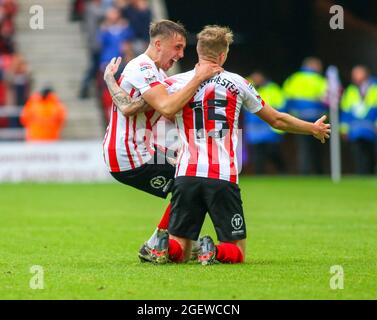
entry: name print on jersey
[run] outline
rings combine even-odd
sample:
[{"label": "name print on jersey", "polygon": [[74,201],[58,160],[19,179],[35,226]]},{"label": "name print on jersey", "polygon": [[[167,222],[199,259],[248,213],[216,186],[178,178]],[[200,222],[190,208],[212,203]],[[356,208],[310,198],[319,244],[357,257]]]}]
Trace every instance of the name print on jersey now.
[{"label": "name print on jersey", "polygon": [[226,78],[224,78],[219,75],[208,80],[203,82],[197,91],[198,92],[204,87],[209,84],[216,84],[225,87],[234,97],[238,95],[240,92],[234,83],[230,80]]}]

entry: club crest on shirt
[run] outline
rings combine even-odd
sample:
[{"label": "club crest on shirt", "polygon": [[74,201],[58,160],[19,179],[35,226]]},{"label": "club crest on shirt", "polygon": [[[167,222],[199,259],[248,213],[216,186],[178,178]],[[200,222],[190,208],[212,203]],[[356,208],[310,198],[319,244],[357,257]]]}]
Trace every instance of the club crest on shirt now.
[{"label": "club crest on shirt", "polygon": [[142,73],[147,84],[149,84],[157,81],[157,78],[155,74],[152,69],[148,68],[144,70],[143,69]]}]

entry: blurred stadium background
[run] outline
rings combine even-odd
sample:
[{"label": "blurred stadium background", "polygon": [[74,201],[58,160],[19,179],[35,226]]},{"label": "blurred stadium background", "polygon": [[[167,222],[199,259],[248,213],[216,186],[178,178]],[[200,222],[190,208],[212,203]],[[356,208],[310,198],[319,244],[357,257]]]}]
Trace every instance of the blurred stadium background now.
[{"label": "blurred stadium background", "polygon": [[[111,100],[102,80],[102,70],[112,55],[123,55],[125,63],[144,49],[148,41],[148,25],[151,20],[165,18],[181,21],[188,28],[189,36],[185,57],[173,72],[184,71],[192,68],[196,60],[195,35],[205,24],[229,25],[235,33],[235,40],[225,67],[246,77],[259,87],[255,72],[261,72],[268,82],[277,83],[276,89],[283,100],[277,103],[265,92],[266,100],[275,107],[288,110],[290,98],[284,86],[288,77],[299,71],[305,58],[313,56],[321,59],[323,76],[329,64],[338,67],[343,92],[352,81],[351,70],[356,65],[365,65],[370,71],[370,83],[376,82],[377,66],[375,55],[377,48],[377,10],[375,1],[337,1],[344,9],[345,21],[344,30],[334,30],[329,27],[330,7],[336,3],[329,0],[305,1],[231,1],[198,1],[92,0],[76,0],[42,1],[38,3],[43,10],[43,29],[33,29],[30,24],[35,12],[29,10],[35,3],[25,0],[2,0],[1,5],[0,78],[0,140],[2,144],[2,163],[9,166],[17,153],[16,142],[42,140],[73,141],[72,150],[76,149],[76,158],[91,158],[89,154],[79,154],[79,150],[95,148],[92,142],[101,140],[106,128]],[[243,174],[261,173],[310,174],[330,174],[329,145],[308,144],[288,134],[278,135],[255,122],[254,116],[244,115],[240,125],[249,133],[244,134],[243,145]],[[357,167],[357,158],[367,155],[369,162],[365,173],[376,174],[376,133],[366,146],[355,146],[346,134],[342,134],[342,171],[347,174],[362,173]],[[63,105],[56,110],[48,125],[42,121],[43,132],[29,135],[24,130],[31,113],[19,119],[26,103],[38,105],[38,93],[45,89],[53,89],[49,103]],[[308,98],[323,103],[324,112],[328,112],[328,101],[325,93]],[[25,151],[27,160],[20,166],[25,167],[38,157]],[[376,118],[376,93],[373,92],[372,117]],[[305,84],[297,82],[293,90],[304,90]],[[1,181],[11,180],[10,174],[3,171]],[[60,148],[51,147],[40,150],[53,150],[56,158]],[[318,165],[311,168],[306,156]],[[112,38],[110,29],[120,33]],[[30,146],[21,150],[38,150]],[[307,168],[303,168],[302,161],[308,162]],[[77,141],[83,141],[81,149]],[[89,174],[98,177],[93,170]],[[258,135],[260,128],[265,132]],[[261,163],[267,164],[261,169]]]},{"label": "blurred stadium background", "polygon": [[[0,0],[0,222],[2,254],[0,280],[0,298],[93,298],[166,299],[335,298],[375,298],[376,228],[377,217],[376,186],[376,122],[372,124],[373,139],[368,136],[366,149],[356,148],[346,129],[342,134],[342,173],[353,175],[357,173],[357,156],[369,155],[367,177],[348,178],[336,186],[329,181],[330,167],[329,144],[315,146],[315,161],[322,162],[321,177],[254,178],[257,173],[294,175],[319,173],[313,168],[300,170],[300,143],[293,135],[266,133],[273,136],[274,149],[270,152],[251,143],[255,135],[243,138],[243,176],[240,183],[244,198],[245,216],[251,229],[250,256],[244,266],[218,266],[211,274],[188,264],[182,274],[180,266],[167,265],[168,271],[139,264],[135,256],[140,245],[154,228],[165,202],[111,181],[102,159],[102,140],[107,124],[110,99],[102,81],[103,65],[114,55],[122,54],[125,62],[142,51],[148,40],[147,32],[150,20],[165,18],[182,21],[189,33],[188,44],[184,58],[173,72],[190,70],[196,61],[195,34],[206,24],[229,25],[236,35],[225,68],[247,77],[256,84],[255,72],[259,71],[276,84],[275,88],[282,97],[274,108],[287,108],[288,97],[284,89],[287,78],[299,71],[306,57],[318,57],[322,62],[322,76],[331,64],[338,68],[342,87],[338,99],[352,82],[351,71],[355,65],[365,65],[369,70],[368,87],[374,83],[377,72],[377,2],[372,0],[257,1],[181,0],[39,0],[38,4],[43,10],[43,29],[32,29],[30,23],[37,12],[29,9],[35,4],[33,0]],[[47,290],[35,292],[27,286],[30,276],[28,267],[39,263],[47,268]],[[329,267],[336,264],[345,265],[348,291],[331,291],[328,285]],[[344,8],[344,30],[334,30],[329,27],[330,7],[336,3]],[[34,133],[27,133],[24,127],[32,117],[26,110],[35,110],[42,120]],[[324,95],[312,97],[328,111],[328,93],[325,89]],[[241,127],[255,129],[253,119],[244,113]],[[368,107],[372,118],[377,116],[377,92]],[[265,152],[267,166],[258,171],[258,160],[254,157]],[[10,183],[31,181],[53,182],[46,184]],[[277,156],[283,164],[282,168],[270,161]],[[204,231],[213,233],[211,225],[207,220]],[[56,184],[56,182],[83,182],[88,184]],[[221,276],[222,288],[212,286]],[[47,98],[42,104],[41,95]],[[363,82],[359,91],[365,90]]]}]

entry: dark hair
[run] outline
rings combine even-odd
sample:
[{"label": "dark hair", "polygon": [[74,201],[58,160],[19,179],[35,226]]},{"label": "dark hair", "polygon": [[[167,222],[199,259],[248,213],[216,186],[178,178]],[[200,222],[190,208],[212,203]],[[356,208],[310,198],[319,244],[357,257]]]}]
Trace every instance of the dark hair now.
[{"label": "dark hair", "polygon": [[47,86],[43,88],[40,93],[43,98],[46,98],[52,91],[53,93],[53,88],[49,86]]},{"label": "dark hair", "polygon": [[187,38],[187,33],[184,26],[179,22],[175,22],[168,20],[161,20],[156,22],[152,22],[150,25],[149,34],[151,39],[157,36],[169,37],[174,35],[175,34],[179,34],[183,36],[185,38]]}]

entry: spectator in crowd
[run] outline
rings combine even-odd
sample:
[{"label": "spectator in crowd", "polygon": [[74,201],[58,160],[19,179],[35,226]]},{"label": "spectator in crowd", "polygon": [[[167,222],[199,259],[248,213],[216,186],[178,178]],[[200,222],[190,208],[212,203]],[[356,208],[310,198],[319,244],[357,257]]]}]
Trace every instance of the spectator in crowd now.
[{"label": "spectator in crowd", "polygon": [[70,16],[70,20],[73,21],[78,21],[82,20],[84,12],[85,2],[85,0],[71,0]]},{"label": "spectator in crowd", "polygon": [[351,148],[357,174],[373,174],[376,168],[377,162],[376,155],[377,133],[377,83],[372,81],[368,68],[362,65],[358,65],[353,68],[351,73],[352,83],[346,89],[343,94],[341,101],[341,130],[343,137],[351,143]]},{"label": "spectator in crowd", "polygon": [[[272,128],[258,117],[251,113],[246,111],[244,114],[244,121],[245,137],[249,153],[253,163],[255,174],[265,174],[266,165],[270,162],[273,164],[277,172],[281,174],[285,172],[285,166],[280,149],[280,144],[282,140],[282,132]],[[285,100],[281,88],[275,83],[268,80],[262,72],[254,72],[247,78],[255,87],[264,101],[279,111],[284,113]]]},{"label": "spectator in crowd", "polygon": [[101,69],[104,70],[106,66],[111,60],[114,57],[122,56],[127,62],[133,58],[132,41],[134,37],[134,33],[127,20],[122,19],[120,11],[117,8],[113,7],[106,11],[105,19],[100,29],[99,36],[99,41],[101,49],[100,60]]},{"label": "spectator in crowd", "polygon": [[[80,88],[79,97],[85,100],[89,95],[90,82],[95,79],[99,98],[99,103],[104,116],[102,121],[106,127],[109,119],[109,113],[112,103],[111,98],[104,84],[102,75],[104,68],[114,56],[123,56],[122,65],[119,69],[120,73],[126,63],[130,60],[137,54],[144,52],[149,42],[149,25],[151,21],[152,14],[147,0],[87,0],[84,9],[83,27],[87,35],[90,60],[89,61],[89,67],[84,76]],[[78,1],[74,1],[75,5],[71,8],[80,8]]]},{"label": "spectator in crowd", "polygon": [[[13,103],[12,94],[12,84],[9,84],[9,80],[8,77],[11,72],[13,60],[17,58],[17,54],[15,54],[14,41],[15,27],[14,20],[18,10],[17,5],[15,0],[0,0],[0,107],[8,105]],[[13,117],[4,116],[0,118],[0,128],[7,128],[15,124],[19,124],[17,118]]]},{"label": "spectator in crowd", "polygon": [[30,86],[31,82],[31,77],[29,67],[24,57],[20,54],[15,54],[13,57],[9,72],[8,81],[12,90],[13,95],[12,100],[12,104],[19,107],[24,106],[29,95]]},{"label": "spectator in crowd", "polygon": [[122,16],[128,20],[135,34],[135,38],[133,42],[134,50],[136,56],[144,52],[148,46],[149,40],[149,26],[151,22],[152,18],[152,14],[147,0],[129,0],[127,5],[122,8]]},{"label": "spectator in crowd", "polygon": [[[286,104],[287,112],[305,121],[313,122],[326,112],[324,101],[326,95],[327,85],[326,79],[321,74],[323,69],[321,60],[314,57],[308,57],[303,62],[301,70],[291,75],[283,84],[283,90],[287,100]],[[323,174],[323,160],[324,146],[313,139],[309,136],[301,135],[296,137],[298,144],[298,165],[300,174],[310,174],[313,169],[316,174]]]},{"label": "spectator in crowd", "polygon": [[39,93],[32,94],[28,100],[22,111],[20,119],[22,124],[26,130],[26,141],[55,141],[60,139],[60,134],[64,124],[66,116],[65,106],[61,103],[51,87],[46,87]]},{"label": "spectator in crowd", "polygon": [[104,11],[106,11],[112,7],[114,7],[114,4],[118,1],[116,0],[101,0],[102,4],[102,7]]},{"label": "spectator in crowd", "polygon": [[[3,64],[3,57],[0,57],[0,109],[6,105],[7,99],[7,86],[6,82],[4,78],[5,76],[5,72]],[[1,116],[0,119],[0,128],[8,128],[10,123],[10,119],[8,119],[8,117]]]},{"label": "spectator in crowd", "polygon": [[8,85],[6,79],[6,74],[9,69],[11,62],[12,57],[9,55],[1,54],[0,57],[0,107],[4,106],[8,104]]},{"label": "spectator in crowd", "polygon": [[3,30],[6,29],[6,33],[12,36],[13,36],[14,32],[15,32],[14,19],[17,13],[18,9],[17,5],[15,0],[1,0],[0,3],[0,22],[1,34],[3,34]]},{"label": "spectator in crowd", "polygon": [[104,115],[104,125],[106,128],[109,119],[112,102],[111,97],[103,80],[103,72],[106,66],[111,60],[114,57],[122,56],[125,63],[126,63],[132,59],[134,55],[133,56],[132,42],[134,38],[134,33],[127,20],[123,19],[118,8],[112,7],[106,11],[105,18],[99,33],[99,42],[101,47],[100,60],[100,74],[98,78],[99,84],[98,82],[99,91],[101,94],[101,102]]},{"label": "spectator in crowd", "polygon": [[83,28],[86,33],[88,49],[89,51],[89,67],[85,75],[81,86],[80,93],[80,98],[87,98],[89,95],[89,88],[91,81],[95,79],[99,68],[100,54],[100,44],[97,35],[100,23],[103,18],[105,12],[103,8],[101,0],[90,0],[85,7],[83,23]]},{"label": "spectator in crowd", "polygon": [[0,4],[0,51],[1,53],[12,54],[14,51],[14,23],[12,19],[6,14],[6,10]]},{"label": "spectator in crowd", "polygon": [[[15,107],[15,109],[20,110],[25,104],[28,97],[31,83],[31,78],[30,74],[29,67],[23,55],[17,53],[13,55],[6,73],[6,79],[8,91],[7,98],[7,103]],[[9,120],[8,126],[12,128],[22,128],[18,116],[12,116]]]},{"label": "spectator in crowd", "polygon": [[13,25],[14,23],[14,18],[17,13],[18,9],[18,7],[16,1],[17,0],[2,0],[0,1],[1,9],[1,20],[6,21]]}]

